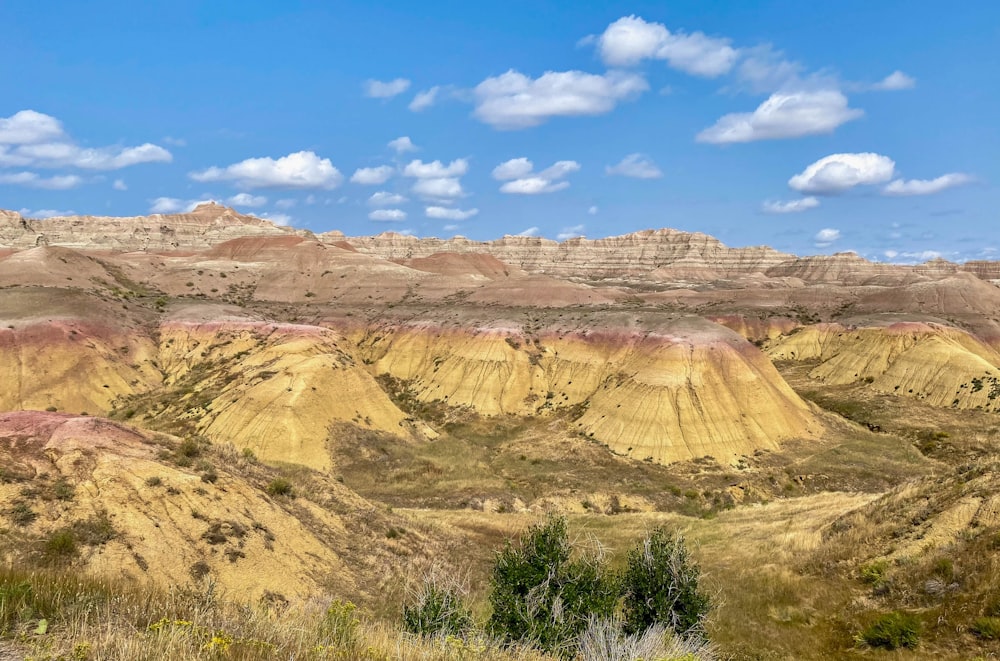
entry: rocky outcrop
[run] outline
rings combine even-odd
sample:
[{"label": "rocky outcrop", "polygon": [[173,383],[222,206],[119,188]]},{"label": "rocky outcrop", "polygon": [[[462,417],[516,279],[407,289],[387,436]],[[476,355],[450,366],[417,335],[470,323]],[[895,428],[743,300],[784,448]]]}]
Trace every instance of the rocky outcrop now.
[{"label": "rocky outcrop", "polygon": [[256,217],[241,214],[230,208],[213,203],[204,203],[189,213],[132,217],[77,216],[42,219],[26,219],[16,212],[0,211],[0,248],[21,249],[44,245],[96,250],[125,251],[167,251],[203,249],[230,239],[251,236],[296,234],[294,230],[277,226],[270,222]]},{"label": "rocky outcrop", "polygon": [[[668,279],[714,280],[763,271],[793,257],[767,247],[729,248],[708,235],[661,228],[595,240],[580,238],[559,242],[537,237],[506,236],[491,242],[475,242],[460,236],[449,239],[419,238],[387,232],[373,237],[357,237],[346,239],[359,251],[392,260],[408,260],[429,257],[436,253],[487,253],[506,263],[529,272],[593,280],[609,279],[622,280],[636,279],[657,281]],[[345,240],[341,233],[333,233],[319,238],[332,242]]]}]

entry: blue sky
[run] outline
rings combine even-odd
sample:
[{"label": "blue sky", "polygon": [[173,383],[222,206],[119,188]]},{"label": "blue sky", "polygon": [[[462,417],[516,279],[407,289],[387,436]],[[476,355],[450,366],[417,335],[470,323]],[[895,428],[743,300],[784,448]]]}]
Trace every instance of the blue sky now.
[{"label": "blue sky", "polygon": [[389,231],[489,239],[520,232],[559,239],[580,234],[594,238],[659,226],[706,232],[733,246],[766,244],[803,255],[853,250],[873,259],[907,262],[939,255],[952,259],[1000,258],[1000,130],[1000,4],[982,1],[707,2],[376,2],[60,2],[5,0],[0,6],[0,206],[38,217],[60,212],[122,216],[177,211],[206,198],[315,232],[339,229],[351,236]]}]

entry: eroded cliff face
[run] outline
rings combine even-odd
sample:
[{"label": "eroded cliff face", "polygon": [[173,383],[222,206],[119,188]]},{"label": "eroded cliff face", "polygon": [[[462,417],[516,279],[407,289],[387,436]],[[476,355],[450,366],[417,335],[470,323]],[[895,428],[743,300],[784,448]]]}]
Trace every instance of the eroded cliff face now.
[{"label": "eroded cliff face", "polygon": [[527,328],[513,322],[497,322],[481,327],[443,327],[430,322],[389,324],[357,333],[360,349],[376,373],[386,373],[408,382],[420,400],[469,407],[488,415],[511,414],[523,415],[542,414],[558,408],[578,407],[582,414],[575,424],[583,435],[606,444],[617,453],[664,463],[708,455],[726,461],[762,448],[775,449],[782,440],[814,437],[821,428],[806,405],[785,383],[764,355],[738,335],[704,320],[688,317],[619,325],[607,318],[599,327]]},{"label": "eroded cliff face", "polygon": [[[573,239],[559,243],[545,238],[508,236],[491,242],[478,242],[459,237],[448,239],[423,239],[391,233],[370,237],[353,237],[346,240],[359,251],[392,260],[409,260],[429,257],[437,253],[487,253],[508,264],[533,273],[594,280],[609,279],[664,279],[670,276],[682,279],[710,280],[763,271],[793,257],[766,247],[728,248],[709,235],[661,228],[597,240]],[[319,235],[324,240],[344,240],[343,234]]]},{"label": "eroded cliff face", "polygon": [[189,213],[128,217],[81,216],[55,217],[41,220],[24,218],[16,212],[0,211],[0,243],[3,247],[21,249],[38,246],[49,245],[93,250],[134,251],[169,251],[204,248],[233,238],[260,235],[274,235],[295,234],[294,230],[277,226],[263,219],[241,214],[230,208],[213,203],[204,203]]},{"label": "eroded cliff face", "polygon": [[937,323],[901,322],[875,326],[849,327],[838,324],[820,324],[804,328],[795,334],[777,341],[767,352],[776,360],[817,360],[821,362],[809,373],[811,377],[832,384],[866,383],[877,392],[923,399],[934,405],[969,409],[1000,410],[1000,353],[966,331]]}]

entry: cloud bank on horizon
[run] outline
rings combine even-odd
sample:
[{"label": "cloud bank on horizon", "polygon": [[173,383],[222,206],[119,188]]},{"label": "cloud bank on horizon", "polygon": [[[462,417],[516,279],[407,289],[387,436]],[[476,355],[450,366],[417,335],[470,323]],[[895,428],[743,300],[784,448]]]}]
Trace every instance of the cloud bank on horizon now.
[{"label": "cloud bank on horizon", "polygon": [[[958,259],[974,258],[997,250],[996,121],[1000,90],[983,87],[990,38],[987,13],[1000,20],[1000,9],[955,10],[935,20],[937,43],[904,45],[906,35],[924,35],[927,23],[912,2],[888,1],[880,8],[855,0],[837,8],[806,7],[779,13],[763,4],[722,14],[649,7],[614,16],[570,2],[553,4],[551,20],[480,6],[454,11],[389,2],[381,14],[363,3],[347,2],[340,14],[248,3],[238,16],[225,8],[159,22],[153,9],[132,16],[137,33],[92,49],[87,80],[72,84],[79,26],[93,39],[116,33],[115,0],[104,0],[90,13],[68,11],[49,34],[34,28],[52,19],[24,0],[0,7],[0,21],[14,29],[0,56],[20,53],[21,74],[0,72],[9,96],[0,111],[0,207],[57,215],[59,209],[127,215],[182,212],[209,198],[278,222],[357,234],[393,230],[422,236],[456,232],[484,240],[509,233],[563,239],[669,226],[715,234],[731,245],[767,243],[794,252],[853,249],[868,257],[899,260],[930,252]],[[217,37],[211,53],[130,48],[130,37],[150,44],[205,35]],[[251,38],[254,29],[286,44],[287,54],[231,52],[224,47]],[[126,51],[139,64],[131,86],[117,61]],[[843,50],[844,39],[863,45],[864,57]],[[368,57],[357,57],[373,38],[383,46]],[[902,36],[890,45],[880,43],[889,29]],[[149,82],[144,71],[167,71],[175,71]]]}]

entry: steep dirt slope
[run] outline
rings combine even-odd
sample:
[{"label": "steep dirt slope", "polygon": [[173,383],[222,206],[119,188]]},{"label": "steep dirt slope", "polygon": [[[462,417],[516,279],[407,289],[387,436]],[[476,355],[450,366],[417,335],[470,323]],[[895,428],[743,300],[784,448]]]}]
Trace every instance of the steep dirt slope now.
[{"label": "steep dirt slope", "polygon": [[179,442],[102,419],[40,412],[0,413],[0,521],[14,532],[3,538],[2,554],[9,560],[27,555],[39,562],[71,564],[93,572],[153,581],[162,585],[184,585],[211,576],[224,591],[255,601],[265,595],[301,601],[326,593],[370,599],[399,580],[403,555],[418,563],[425,558],[428,540],[415,531],[391,540],[384,537],[387,527],[401,524],[332,479],[302,478],[295,488],[312,492],[311,498],[267,494],[266,488],[274,474],[243,459],[177,446]]}]

